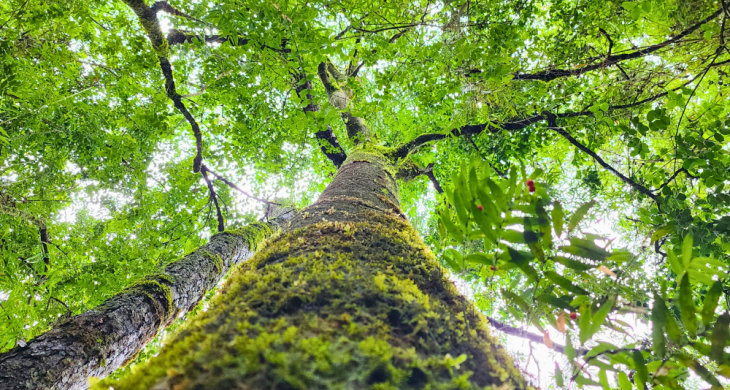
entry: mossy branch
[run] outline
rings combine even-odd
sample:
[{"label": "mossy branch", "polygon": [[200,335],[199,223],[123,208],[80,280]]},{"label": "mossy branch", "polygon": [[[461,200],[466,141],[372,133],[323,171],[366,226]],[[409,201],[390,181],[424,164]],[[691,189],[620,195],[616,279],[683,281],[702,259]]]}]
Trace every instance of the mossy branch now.
[{"label": "mossy branch", "polygon": [[327,93],[330,103],[341,111],[341,116],[346,127],[348,136],[355,144],[359,144],[370,141],[371,136],[371,132],[363,119],[359,117],[354,116],[349,108],[352,100],[352,91],[348,88],[344,88],[339,85],[339,81],[346,84],[347,80],[345,76],[344,77],[329,60],[327,63],[320,63],[318,66],[318,75]]},{"label": "mossy branch", "polygon": [[[321,150],[330,161],[338,168],[342,165],[347,158],[347,155],[339,142],[331,126],[327,125],[326,130],[318,130],[315,134],[316,139],[319,141]],[[320,109],[319,105],[315,104],[312,95],[310,91],[313,89],[311,81],[306,78],[306,74],[302,73],[298,73],[293,76],[296,82],[295,91],[300,99],[306,98],[309,102],[307,106],[303,108],[303,112],[318,112]],[[304,91],[307,91],[305,96],[301,96]]]},{"label": "mossy branch", "polygon": [[[106,376],[134,357],[146,344],[154,338],[161,326],[165,326],[197,305],[204,296],[215,286],[231,267],[247,260],[278,227],[276,223],[255,223],[240,229],[222,232],[210,238],[210,242],[182,258],[164,267],[159,273],[151,274],[139,280],[93,309],[66,319],[22,347],[18,347],[0,355],[0,378],[12,384],[22,383],[21,388],[35,389],[48,388],[87,388],[89,376]],[[58,351],[66,351],[64,359],[58,359]],[[43,375],[28,376],[28,372],[42,372]]]}]

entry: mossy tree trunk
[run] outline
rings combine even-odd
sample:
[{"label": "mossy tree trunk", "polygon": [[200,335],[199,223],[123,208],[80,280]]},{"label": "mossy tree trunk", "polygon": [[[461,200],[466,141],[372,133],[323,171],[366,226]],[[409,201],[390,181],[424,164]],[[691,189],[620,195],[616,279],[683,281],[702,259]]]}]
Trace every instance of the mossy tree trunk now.
[{"label": "mossy tree trunk", "polygon": [[484,319],[457,291],[399,209],[396,183],[391,163],[380,154],[361,151],[352,152],[317,202],[299,213],[284,231],[251,259],[236,270],[208,311],[195,318],[146,365],[120,381],[102,381],[99,388],[130,389],[353,389],[366,388],[387,389],[526,388],[526,382],[505,351],[490,336]]}]

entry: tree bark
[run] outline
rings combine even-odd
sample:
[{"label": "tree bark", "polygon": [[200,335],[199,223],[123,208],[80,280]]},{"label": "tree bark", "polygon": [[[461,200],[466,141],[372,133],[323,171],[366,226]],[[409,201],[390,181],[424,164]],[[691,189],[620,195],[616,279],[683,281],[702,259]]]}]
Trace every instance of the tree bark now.
[{"label": "tree bark", "polygon": [[163,349],[159,355],[121,380],[104,380],[96,387],[107,389],[197,389],[430,389],[483,388],[504,389],[527,388],[526,382],[505,351],[489,334],[486,320],[473,305],[466,301],[444,275],[443,270],[399,209],[394,166],[380,154],[358,150],[351,154],[316,203],[297,214],[281,234],[235,271],[208,310],[189,322]]},{"label": "tree bark", "polygon": [[167,325],[180,315],[190,310],[213,288],[232,266],[249,258],[259,244],[273,232],[270,224],[254,224],[245,228],[215,235],[208,244],[166,267],[161,273],[146,278],[106,301],[98,307],[69,319],[25,345],[0,355],[0,390],[79,389],[88,389],[88,378],[106,376],[133,358],[154,337],[161,326]]}]

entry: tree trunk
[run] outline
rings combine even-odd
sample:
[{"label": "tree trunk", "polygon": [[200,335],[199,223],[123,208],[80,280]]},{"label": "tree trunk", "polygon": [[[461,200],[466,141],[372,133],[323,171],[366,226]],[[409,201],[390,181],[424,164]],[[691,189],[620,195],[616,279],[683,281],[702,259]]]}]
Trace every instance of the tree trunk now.
[{"label": "tree trunk", "polygon": [[161,326],[167,325],[180,315],[193,308],[219,281],[230,267],[250,257],[257,245],[272,233],[272,228],[265,224],[254,224],[245,228],[213,236],[208,244],[166,267],[162,273],[150,276],[135,284],[91,310],[71,318],[31,341],[23,347],[17,347],[0,356],[0,390],[79,389],[88,389],[88,377],[104,377],[130,360],[154,337]]},{"label": "tree trunk", "polygon": [[317,202],[298,214],[277,238],[236,270],[208,310],[189,322],[164,348],[160,355],[119,381],[103,380],[98,387],[119,390],[136,389],[353,389],[366,388],[387,389],[518,388],[527,388],[526,382],[505,351],[489,334],[484,317],[458,293],[428,249],[399,210],[393,166],[380,154],[358,151],[351,154]]}]

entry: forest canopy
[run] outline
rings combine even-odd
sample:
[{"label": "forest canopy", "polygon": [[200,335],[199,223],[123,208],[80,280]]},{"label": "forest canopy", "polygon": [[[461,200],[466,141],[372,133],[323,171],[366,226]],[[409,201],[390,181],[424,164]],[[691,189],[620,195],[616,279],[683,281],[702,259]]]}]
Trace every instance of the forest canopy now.
[{"label": "forest canopy", "polygon": [[[400,207],[451,279],[490,321],[494,336],[512,335],[550,348],[559,357],[536,364],[557,387],[653,388],[727,388],[730,375],[727,328],[730,323],[730,107],[725,101],[730,63],[726,27],[730,6],[725,0],[494,0],[176,1],[115,0],[111,2],[6,0],[0,6],[0,353],[23,347],[34,338],[154,276],[219,233],[272,219],[279,209],[302,209],[316,200],[351,154],[369,147],[396,163]],[[161,338],[135,357],[138,364],[157,352]],[[535,357],[516,356],[523,368]]]}]

